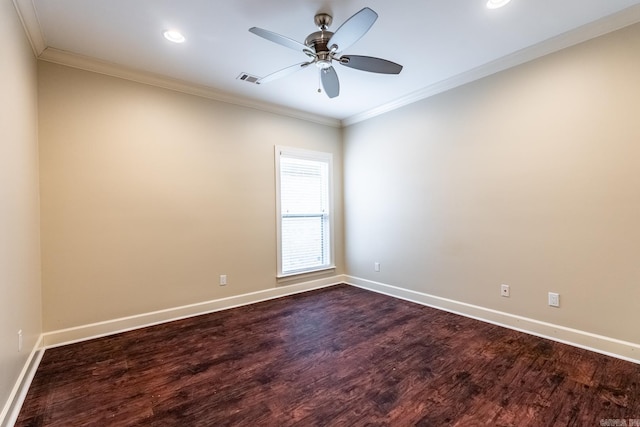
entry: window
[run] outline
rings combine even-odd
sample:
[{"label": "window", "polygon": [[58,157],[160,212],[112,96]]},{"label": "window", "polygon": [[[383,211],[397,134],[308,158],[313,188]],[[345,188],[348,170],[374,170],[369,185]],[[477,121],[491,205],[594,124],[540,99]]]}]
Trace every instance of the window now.
[{"label": "window", "polygon": [[277,264],[279,277],[333,268],[332,231],[332,154],[276,146],[276,192],[278,244],[278,253]]}]

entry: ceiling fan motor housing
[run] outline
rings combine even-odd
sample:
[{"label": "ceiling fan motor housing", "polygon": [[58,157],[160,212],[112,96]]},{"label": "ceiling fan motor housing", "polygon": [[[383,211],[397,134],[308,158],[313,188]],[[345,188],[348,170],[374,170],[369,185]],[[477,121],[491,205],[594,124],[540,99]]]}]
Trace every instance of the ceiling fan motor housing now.
[{"label": "ceiling fan motor housing", "polygon": [[312,49],[316,55],[316,66],[320,68],[328,68],[331,64],[333,58],[333,54],[327,45],[333,34],[331,31],[321,31],[315,32],[309,35],[305,40],[305,45]]}]

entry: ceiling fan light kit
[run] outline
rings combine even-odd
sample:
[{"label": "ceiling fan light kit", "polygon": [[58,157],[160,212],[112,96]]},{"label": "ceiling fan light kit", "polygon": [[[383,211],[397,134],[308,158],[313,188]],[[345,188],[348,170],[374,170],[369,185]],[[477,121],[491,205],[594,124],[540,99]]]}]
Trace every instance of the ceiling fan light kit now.
[{"label": "ceiling fan light kit", "polygon": [[359,70],[384,74],[399,74],[402,69],[402,65],[383,59],[374,57],[355,55],[341,55],[342,52],[356,42],[367,33],[378,17],[377,13],[366,7],[347,19],[335,32],[327,31],[333,20],[331,15],[324,13],[317,14],[314,18],[314,22],[319,30],[306,37],[304,43],[300,43],[294,40],[273,32],[256,27],[249,28],[250,32],[270,41],[292,49],[300,51],[309,57],[309,61],[293,65],[270,74],[258,80],[259,84],[266,83],[293,73],[314,64],[319,69],[320,79],[325,92],[329,98],[338,97],[340,90],[339,80],[332,62]]}]

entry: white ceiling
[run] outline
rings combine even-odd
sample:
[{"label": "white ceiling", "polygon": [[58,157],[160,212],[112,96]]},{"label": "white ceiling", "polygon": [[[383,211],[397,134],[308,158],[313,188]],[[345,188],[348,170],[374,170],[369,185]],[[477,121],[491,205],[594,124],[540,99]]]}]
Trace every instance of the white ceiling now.
[{"label": "white ceiling", "polygon": [[[514,0],[502,9],[488,10],[483,0],[150,0],[15,0],[35,49],[42,59],[73,63],[73,58],[86,57],[128,69],[169,78],[206,88],[211,96],[267,108],[271,105],[346,123],[397,106],[640,20],[640,0]],[[260,77],[307,59],[304,54],[270,42],[250,33],[248,28],[257,26],[302,42],[308,34],[317,31],[312,19],[317,12],[329,13],[334,16],[333,30],[366,5],[376,11],[380,17],[369,32],[343,53],[381,57],[404,65],[401,75],[378,75],[335,65],[341,84],[340,96],[331,100],[318,92],[318,71],[312,67],[267,84],[257,85],[237,80],[239,73],[246,72]],[[161,34],[170,27],[180,30],[188,40],[182,44],[171,44]]]}]

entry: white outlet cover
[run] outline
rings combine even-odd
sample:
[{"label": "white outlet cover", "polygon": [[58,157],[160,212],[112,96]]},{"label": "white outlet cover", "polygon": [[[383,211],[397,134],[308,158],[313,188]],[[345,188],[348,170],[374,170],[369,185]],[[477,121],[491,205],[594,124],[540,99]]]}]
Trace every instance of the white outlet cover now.
[{"label": "white outlet cover", "polygon": [[509,285],[503,284],[501,286],[501,296],[505,297],[509,297],[510,295],[510,289]]},{"label": "white outlet cover", "polygon": [[548,295],[548,302],[549,306],[555,307],[559,307],[560,305],[560,295],[557,293],[549,292]]}]

